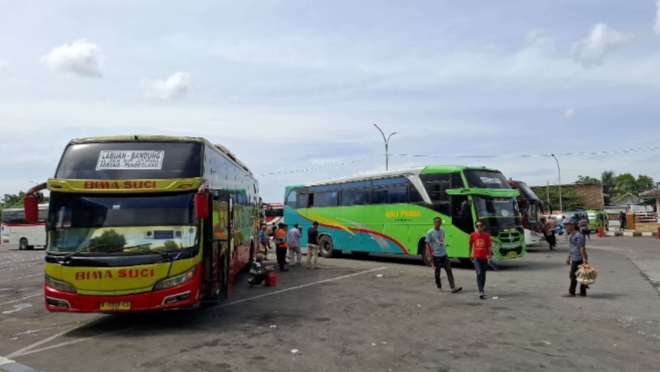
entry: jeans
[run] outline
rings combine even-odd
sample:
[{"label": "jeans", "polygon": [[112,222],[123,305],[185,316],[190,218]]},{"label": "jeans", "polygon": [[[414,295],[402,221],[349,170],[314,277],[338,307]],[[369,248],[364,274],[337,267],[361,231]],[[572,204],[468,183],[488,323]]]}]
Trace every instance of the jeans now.
[{"label": "jeans", "polygon": [[289,253],[288,255],[290,264],[293,265],[294,263],[299,264],[301,264],[302,259],[302,255],[301,248],[299,247],[289,247]]},{"label": "jeans", "polygon": [[[576,289],[578,282],[576,276],[577,270],[578,272],[578,266],[583,264],[583,263],[582,259],[578,261],[571,261],[571,267],[569,277],[570,275],[570,280],[569,293],[575,295]],[[586,295],[586,286],[582,284],[580,284],[580,294],[582,295]]]},{"label": "jeans", "polygon": [[[319,245],[313,244],[308,244],[307,249],[308,249],[307,258],[307,267],[317,267],[317,263],[319,251]],[[311,266],[312,264],[312,257],[313,259],[313,266]]]},{"label": "jeans", "polygon": [[449,258],[445,255],[446,256],[433,257],[433,264],[435,268],[435,279],[437,288],[442,288],[440,276],[440,271],[442,267],[445,271],[451,288],[455,288],[454,278]]},{"label": "jeans", "polygon": [[277,247],[279,248],[276,248],[277,261],[279,265],[281,270],[285,268],[286,261],[286,257],[288,249],[287,247],[281,248]]},{"label": "jeans", "polygon": [[474,258],[474,266],[476,271],[477,277],[477,282],[478,288],[480,293],[484,291],[486,280],[486,274],[488,267],[488,260],[486,259]]}]

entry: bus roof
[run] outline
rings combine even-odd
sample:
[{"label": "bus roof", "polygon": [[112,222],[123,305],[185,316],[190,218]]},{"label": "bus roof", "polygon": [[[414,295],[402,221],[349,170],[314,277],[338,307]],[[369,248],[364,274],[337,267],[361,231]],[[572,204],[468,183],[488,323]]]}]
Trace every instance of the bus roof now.
[{"label": "bus roof", "polygon": [[491,169],[485,167],[450,165],[430,165],[426,166],[419,166],[408,168],[393,170],[379,172],[361,175],[352,176],[316,182],[303,185],[290,186],[286,189],[298,187],[307,187],[359,181],[386,178],[394,177],[417,176],[424,174],[445,173],[455,172],[465,170],[478,170],[493,171],[497,172],[497,170]]}]

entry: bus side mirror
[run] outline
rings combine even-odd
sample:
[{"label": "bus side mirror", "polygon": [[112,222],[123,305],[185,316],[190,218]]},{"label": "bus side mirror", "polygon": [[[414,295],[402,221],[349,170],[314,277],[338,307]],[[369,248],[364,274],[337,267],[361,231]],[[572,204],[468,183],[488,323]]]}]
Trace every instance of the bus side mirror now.
[{"label": "bus side mirror", "polygon": [[38,208],[39,198],[35,195],[25,195],[23,201],[25,216],[26,221],[32,223],[38,221]]},{"label": "bus side mirror", "polygon": [[208,193],[204,192],[199,192],[195,194],[194,201],[195,214],[196,218],[200,219],[209,218],[209,204]]}]

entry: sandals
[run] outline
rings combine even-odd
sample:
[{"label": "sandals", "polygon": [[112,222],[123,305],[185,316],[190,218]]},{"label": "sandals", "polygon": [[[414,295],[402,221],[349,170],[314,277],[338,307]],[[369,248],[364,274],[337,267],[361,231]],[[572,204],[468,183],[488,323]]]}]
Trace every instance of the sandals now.
[{"label": "sandals", "polygon": [[569,298],[576,297],[576,295],[575,294],[567,293],[565,294],[561,297]]},{"label": "sandals", "polygon": [[462,289],[462,287],[458,287],[451,290],[453,291],[450,292],[454,293],[457,293],[461,291]]}]

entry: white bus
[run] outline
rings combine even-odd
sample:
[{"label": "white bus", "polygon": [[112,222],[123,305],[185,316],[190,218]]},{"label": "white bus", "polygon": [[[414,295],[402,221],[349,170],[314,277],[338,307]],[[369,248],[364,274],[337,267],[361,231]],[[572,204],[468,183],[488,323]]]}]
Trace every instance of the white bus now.
[{"label": "white bus", "polygon": [[37,222],[33,223],[28,223],[25,219],[25,214],[23,208],[6,209],[2,211],[1,220],[1,226],[2,244],[6,244],[19,245],[19,250],[29,250],[34,248],[34,246],[46,246],[46,231],[45,227],[48,211],[48,204],[39,204],[39,217]]}]

